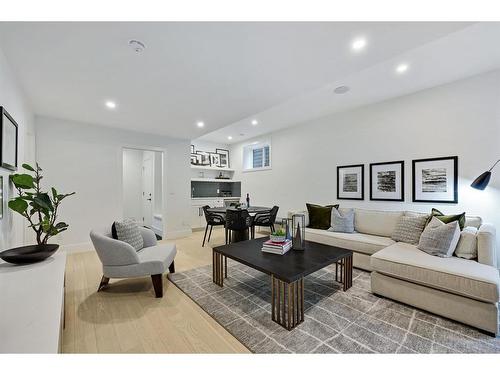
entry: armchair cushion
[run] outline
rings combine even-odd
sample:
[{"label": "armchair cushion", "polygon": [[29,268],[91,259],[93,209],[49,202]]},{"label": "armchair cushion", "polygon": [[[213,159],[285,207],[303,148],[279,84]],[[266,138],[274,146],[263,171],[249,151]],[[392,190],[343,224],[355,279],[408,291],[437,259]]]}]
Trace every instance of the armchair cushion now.
[{"label": "armchair cushion", "polygon": [[125,219],[122,221],[115,221],[113,225],[116,231],[116,235],[118,240],[126,242],[130,245],[137,251],[144,247],[144,242],[143,237],[139,228],[136,222],[130,219]]}]

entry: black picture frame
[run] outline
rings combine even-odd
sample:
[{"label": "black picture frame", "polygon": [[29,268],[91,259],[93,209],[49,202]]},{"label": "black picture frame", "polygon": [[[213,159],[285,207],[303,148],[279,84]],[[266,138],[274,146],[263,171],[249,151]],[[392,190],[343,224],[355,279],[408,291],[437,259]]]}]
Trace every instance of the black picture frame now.
[{"label": "black picture frame", "polygon": [[[3,106],[0,106],[0,166],[3,168],[15,171],[18,166],[18,125],[11,115],[7,112]],[[4,146],[4,142],[13,141],[11,140],[6,140],[6,128],[12,125],[15,129],[15,154],[14,158],[16,163],[12,164],[6,160],[5,150]],[[5,121],[6,118],[9,121]]]},{"label": "black picture frame", "polygon": [[[422,159],[418,159],[412,160],[412,202],[435,203],[458,203],[458,156],[449,156],[447,157],[442,157]],[[416,174],[417,164],[424,163],[434,163],[438,162],[447,161],[453,161],[452,172],[453,170],[453,179],[452,183],[453,190],[451,199],[419,199],[416,195],[422,192],[417,192],[417,183],[418,183]]]},{"label": "black picture frame", "polygon": [[[348,200],[364,200],[364,164],[354,164],[356,165],[351,165],[337,166],[337,199]],[[356,169],[354,168],[358,168],[360,169],[359,173],[361,178],[360,188],[361,187],[360,197],[350,197],[342,196],[341,193],[340,188],[341,190],[340,178],[341,170],[344,169]]]},{"label": "black picture frame", "polygon": [[222,159],[220,164],[222,168],[230,168],[230,163],[229,150],[216,148],[216,153],[218,153],[220,155],[226,156],[227,160],[227,164],[224,166],[222,162]]},{"label": "black picture frame", "polygon": [[3,176],[0,175],[0,219],[4,218],[3,217],[4,196],[4,191]]},{"label": "black picture frame", "polygon": [[201,155],[195,153],[191,153],[190,156],[190,160],[192,165],[201,165]]},{"label": "black picture frame", "polygon": [[204,151],[199,151],[199,150],[194,153],[201,156],[201,161],[200,166],[210,166],[210,158],[209,154],[211,153]]},{"label": "black picture frame", "polygon": [[[405,164],[403,160],[386,162],[369,163],[369,192],[371,201],[394,201],[405,202]],[[375,198],[373,190],[373,176],[374,178],[373,169],[375,166],[392,165],[396,165],[396,163],[400,165],[401,174],[400,179],[400,196],[397,198]]]},{"label": "black picture frame", "polygon": [[219,154],[215,152],[209,152],[208,155],[209,153],[210,166],[219,168],[221,167],[220,162],[220,154]]}]

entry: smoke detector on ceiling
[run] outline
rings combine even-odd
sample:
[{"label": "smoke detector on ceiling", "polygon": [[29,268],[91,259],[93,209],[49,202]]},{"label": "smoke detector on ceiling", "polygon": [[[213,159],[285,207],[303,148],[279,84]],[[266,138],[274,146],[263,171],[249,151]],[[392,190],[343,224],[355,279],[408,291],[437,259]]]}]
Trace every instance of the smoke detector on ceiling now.
[{"label": "smoke detector on ceiling", "polygon": [[130,40],[128,44],[136,53],[140,53],[143,52],[146,47],[145,44],[137,40]]},{"label": "smoke detector on ceiling", "polygon": [[351,89],[347,86],[339,86],[334,89],[334,92],[337,94],[344,94],[346,93]]}]

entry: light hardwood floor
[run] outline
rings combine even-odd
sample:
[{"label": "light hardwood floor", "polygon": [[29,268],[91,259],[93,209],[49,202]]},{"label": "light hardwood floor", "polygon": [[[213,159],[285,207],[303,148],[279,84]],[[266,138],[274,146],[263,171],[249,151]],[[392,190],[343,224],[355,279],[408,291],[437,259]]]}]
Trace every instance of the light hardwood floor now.
[{"label": "light hardwood floor", "polygon": [[[155,299],[150,278],[142,278],[123,280],[111,280],[109,287],[99,293],[96,292],[101,276],[101,265],[94,250],[85,252],[75,253],[68,256],[66,275],[66,327],[63,334],[63,353],[250,353],[247,349],[175,286],[164,276],[164,296],[160,299]],[[224,243],[224,231],[214,229],[210,243],[201,248],[203,232],[195,232],[189,237],[176,240],[178,252],[175,261],[177,273],[211,263],[211,245],[219,245]]]}]

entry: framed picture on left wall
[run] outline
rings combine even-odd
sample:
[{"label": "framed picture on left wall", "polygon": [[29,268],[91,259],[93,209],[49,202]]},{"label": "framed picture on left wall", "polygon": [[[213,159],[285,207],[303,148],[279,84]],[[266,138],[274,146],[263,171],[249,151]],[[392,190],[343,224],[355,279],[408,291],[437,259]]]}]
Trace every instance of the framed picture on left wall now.
[{"label": "framed picture on left wall", "polygon": [[364,167],[363,163],[358,165],[337,166],[337,199],[364,200]]},{"label": "framed picture on left wall", "polygon": [[18,125],[5,109],[6,108],[0,106],[0,137],[1,141],[0,146],[0,167],[16,171],[18,162]]}]

